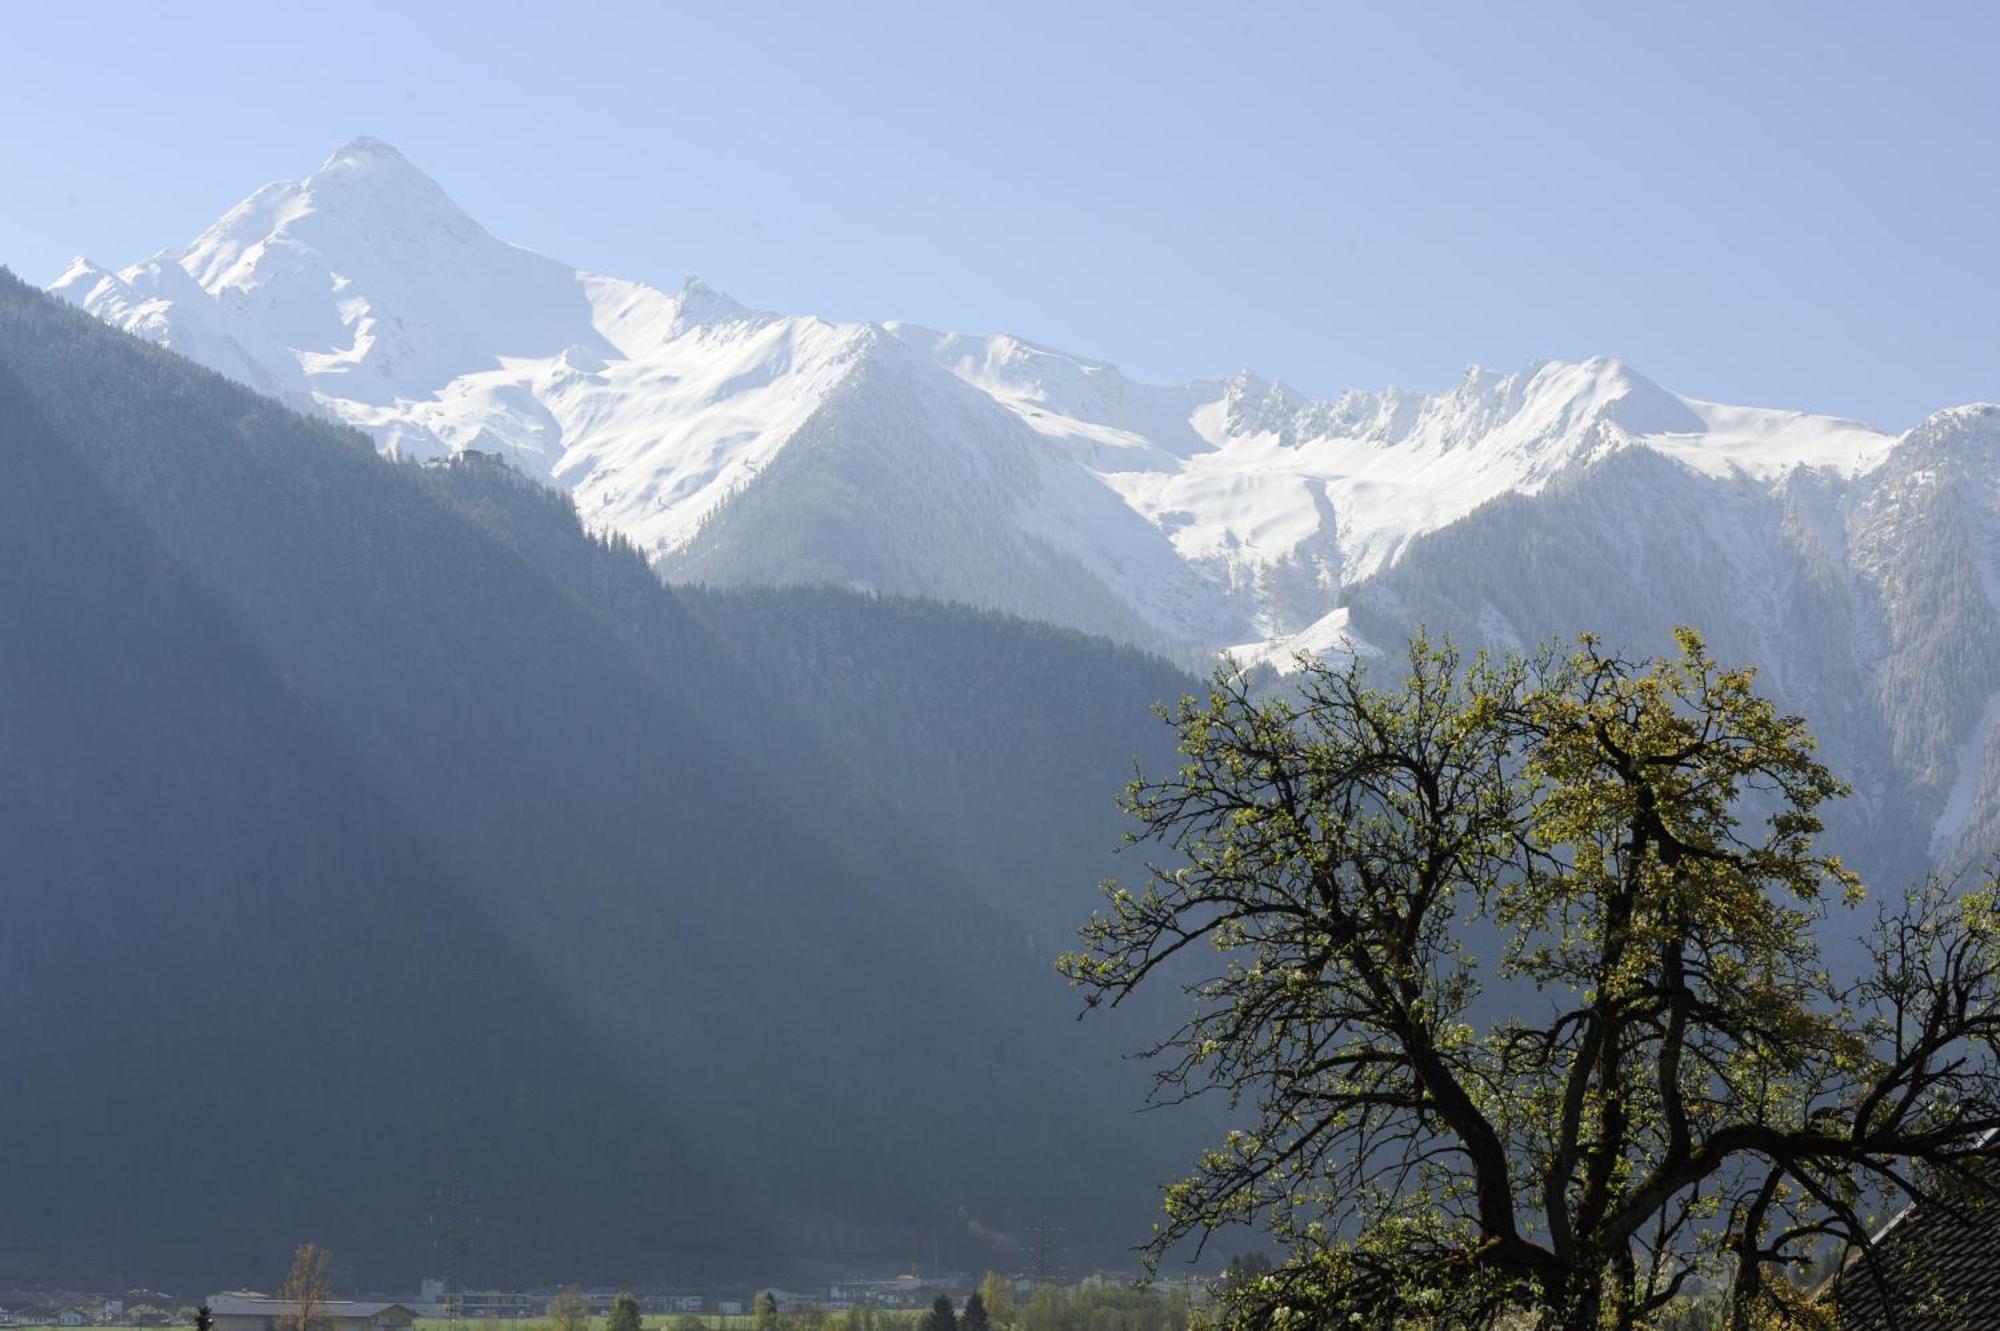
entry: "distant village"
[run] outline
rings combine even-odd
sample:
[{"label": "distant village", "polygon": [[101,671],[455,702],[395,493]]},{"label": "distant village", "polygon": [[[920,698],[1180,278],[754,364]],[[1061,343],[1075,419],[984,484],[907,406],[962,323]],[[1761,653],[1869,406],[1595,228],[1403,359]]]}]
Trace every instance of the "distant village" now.
[{"label": "distant village", "polygon": [[[56,1290],[0,1291],[0,1328],[95,1327],[183,1327],[192,1324],[196,1302],[208,1308],[214,1331],[275,1331],[294,1304],[278,1296],[253,1290],[221,1291],[195,1301],[152,1290],[135,1289],[111,1293]],[[750,1315],[761,1296],[768,1295],[779,1312],[813,1307],[830,1313],[859,1308],[893,1310],[927,1308],[939,1294],[960,1298],[978,1286],[979,1278],[968,1273],[906,1274],[846,1280],[821,1286],[791,1288],[751,1285],[700,1290],[677,1289],[635,1293],[642,1313],[655,1317],[736,1318]],[[420,1321],[526,1321],[545,1317],[559,1289],[501,1290],[471,1289],[450,1295],[442,1278],[429,1278],[412,1294],[328,1300],[315,1317],[329,1331],[402,1331]],[[593,1316],[607,1316],[620,1290],[594,1286],[581,1291]],[[1100,1272],[1074,1282],[1077,1288],[1135,1284],[1138,1273]],[[1023,1300],[1044,1282],[1024,1275],[1007,1282]]]},{"label": "distant village", "polygon": [[135,1289],[112,1294],[56,1290],[0,1290],[0,1327],[168,1326],[180,1323],[180,1301],[170,1295],[154,1290]]}]

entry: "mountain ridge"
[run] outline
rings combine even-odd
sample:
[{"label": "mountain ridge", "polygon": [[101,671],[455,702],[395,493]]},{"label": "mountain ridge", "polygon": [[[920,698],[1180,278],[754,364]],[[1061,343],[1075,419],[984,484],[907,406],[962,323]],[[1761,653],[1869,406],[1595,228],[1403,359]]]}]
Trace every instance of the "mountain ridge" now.
[{"label": "mountain ridge", "polygon": [[[50,288],[115,325],[174,347],[263,391],[358,426],[399,457],[487,450],[572,493],[591,527],[631,538],[670,580],[830,582],[955,599],[1103,633],[1193,663],[1227,647],[1283,661],[1298,634],[1324,631],[1343,589],[1394,563],[1409,542],[1501,494],[1539,490],[1560,467],[1638,443],[1710,472],[1742,470],[1769,483],[1798,465],[1846,471],[1879,463],[1894,439],[1855,421],[1705,403],[1667,391],[1617,361],[1539,362],[1511,375],[1473,368],[1446,393],[1355,390],[1319,400],[1249,374],[1161,387],[1128,379],[1113,365],[1010,336],[940,332],[909,323],[849,324],[749,310],[694,278],[677,293],[574,269],[494,239],[394,148],[365,137],[346,144],[303,181],[267,185],[188,246],[116,273],[81,261]],[[934,483],[865,529],[837,522],[809,549],[784,536],[778,513],[822,514],[830,478],[825,466],[782,469],[792,486],[729,525],[717,520],[754,490],[784,490],[767,475],[788,449],[897,422],[911,426],[898,466],[930,466]],[[983,485],[982,544],[1036,573],[1016,585],[985,568],[955,569],[932,548],[919,507],[950,503],[939,487]],[[782,568],[751,547],[783,538],[798,557]],[[963,444],[949,464],[925,457],[919,439]],[[895,383],[859,405],[838,391]],[[807,428],[830,411],[843,430]]]},{"label": "mountain ridge", "polygon": [[[56,291],[101,318],[223,369],[249,363],[283,399],[350,423],[398,457],[488,451],[570,494],[589,528],[629,539],[669,583],[820,585],[955,601],[1101,635],[1203,670],[1220,653],[1282,673],[1296,653],[1389,658],[1420,625],[1481,645],[1519,648],[1588,629],[1633,652],[1659,651],[1675,618],[1707,627],[1828,732],[1859,788],[1851,842],[1900,875],[2000,851],[2000,705],[1987,706],[1985,661],[2000,657],[2000,519],[1978,490],[1989,415],[1980,405],[1946,408],[1898,435],[1844,418],[1711,402],[1667,389],[1615,358],[1538,362],[1510,374],[1472,367],[1443,393],[1359,389],[1317,399],[1251,373],[1162,387],[1024,338],[749,311],[692,279],[678,294],[565,268],[465,227],[410,231],[396,260],[308,206],[206,289],[181,257],[112,274],[75,268]],[[399,359],[393,334],[442,321],[438,353]],[[468,321],[452,295],[469,284],[507,309]],[[322,170],[355,175],[340,153]]]}]

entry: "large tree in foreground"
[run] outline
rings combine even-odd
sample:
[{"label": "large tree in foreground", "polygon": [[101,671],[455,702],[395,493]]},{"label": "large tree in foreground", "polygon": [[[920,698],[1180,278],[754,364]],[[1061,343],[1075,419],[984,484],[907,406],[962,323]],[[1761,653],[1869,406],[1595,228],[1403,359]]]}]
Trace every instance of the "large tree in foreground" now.
[{"label": "large tree in foreground", "polygon": [[1178,772],[1129,790],[1141,837],[1171,850],[1139,891],[1116,886],[1064,969],[1093,1005],[1117,1001],[1161,972],[1189,985],[1195,1016],[1154,1053],[1163,1097],[1227,1094],[1247,1123],[1170,1190],[1154,1253],[1236,1223],[1264,1225],[1290,1254],[1273,1273],[1239,1287],[1233,1308],[1246,1324],[1479,1328],[1510,1319],[1567,1331],[1652,1327],[1705,1290],[1730,1327],[1813,1324],[1806,1277],[1838,1249],[1868,1254],[1867,1214],[1894,1197],[1944,1196],[1987,1176],[1970,1163],[1982,1133],[2000,1126],[2000,950],[1991,888],[1958,894],[1930,885],[1884,916],[1860,975],[1829,976],[1817,933],[1827,903],[1859,901],[1860,883],[1815,845],[1819,806],[1845,789],[1815,758],[1807,727],[1755,693],[1751,671],[1720,669],[1685,629],[1672,659],[1633,663],[1584,640],[1577,652],[1495,663],[1418,641],[1400,686],[1376,691],[1359,670],[1314,663],[1266,696],[1228,669],[1174,714],[1186,760]]}]

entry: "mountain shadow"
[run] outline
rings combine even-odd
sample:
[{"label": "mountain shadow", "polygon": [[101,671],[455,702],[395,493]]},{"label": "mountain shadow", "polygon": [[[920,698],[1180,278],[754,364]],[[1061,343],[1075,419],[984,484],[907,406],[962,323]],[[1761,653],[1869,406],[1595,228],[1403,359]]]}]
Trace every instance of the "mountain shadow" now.
[{"label": "mountain shadow", "polygon": [[[267,1278],[301,1238],[330,1245],[369,1289],[407,1288],[434,1262],[428,1216],[451,1173],[473,1182],[482,1229],[473,1275],[482,1282],[717,1278],[902,1260],[936,1239],[947,1262],[1004,1261],[1002,1234],[1050,1209],[1085,1253],[1112,1253],[1143,1237],[1156,1182],[1185,1161],[1187,1125],[1130,1117],[1138,1086],[1108,1053],[1134,1036],[1080,1027],[1046,964],[1057,922],[1086,913],[1111,810],[1064,819],[1065,777],[1034,803],[1035,767],[1093,745],[1085,772],[1120,770],[1158,735],[1142,711],[1173,674],[1149,659],[980,617],[936,622],[997,670],[1010,649],[1114,691],[1121,718],[1063,749],[1060,722],[1030,721],[1042,739],[986,754],[944,755],[957,694],[990,736],[1033,697],[917,670],[930,696],[876,713],[908,737],[850,744],[805,681],[874,615],[924,637],[923,610],[854,604],[787,663],[770,646],[772,602],[739,609],[630,580],[638,561],[585,537],[571,515],[506,537],[446,475],[383,461],[359,434],[293,413],[170,354],[111,331],[0,274],[0,429],[17,478],[0,503],[0,830],[10,847],[0,885],[0,1058],[11,1090],[0,1106],[0,1215],[0,1278],[147,1282],[191,1291]],[[926,774],[952,762],[980,769],[954,788]],[[851,662],[825,674],[853,693],[868,676]]]}]

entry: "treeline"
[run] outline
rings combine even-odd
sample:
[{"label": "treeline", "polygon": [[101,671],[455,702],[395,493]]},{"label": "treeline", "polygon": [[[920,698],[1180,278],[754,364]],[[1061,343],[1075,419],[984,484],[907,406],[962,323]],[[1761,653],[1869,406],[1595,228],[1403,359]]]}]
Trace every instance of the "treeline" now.
[{"label": "treeline", "polygon": [[1185,1289],[1110,1285],[1094,1285],[1069,1288],[1042,1286],[1021,1307],[1017,1321],[1007,1324],[1019,1331],[1180,1331],[1190,1324],[1190,1305]]},{"label": "treeline", "polygon": [[[1042,1285],[1024,1298],[998,1276],[990,1273],[979,1289],[967,1296],[962,1306],[941,1294],[927,1311],[915,1316],[915,1331],[1184,1331],[1190,1324],[1190,1302],[1185,1289],[1091,1283],[1072,1287]],[[901,1331],[912,1326],[913,1313],[862,1307],[829,1312],[808,1306],[779,1311],[766,1295],[756,1304],[755,1331]],[[704,1331],[699,1317],[683,1317],[670,1324],[670,1331]]]}]

